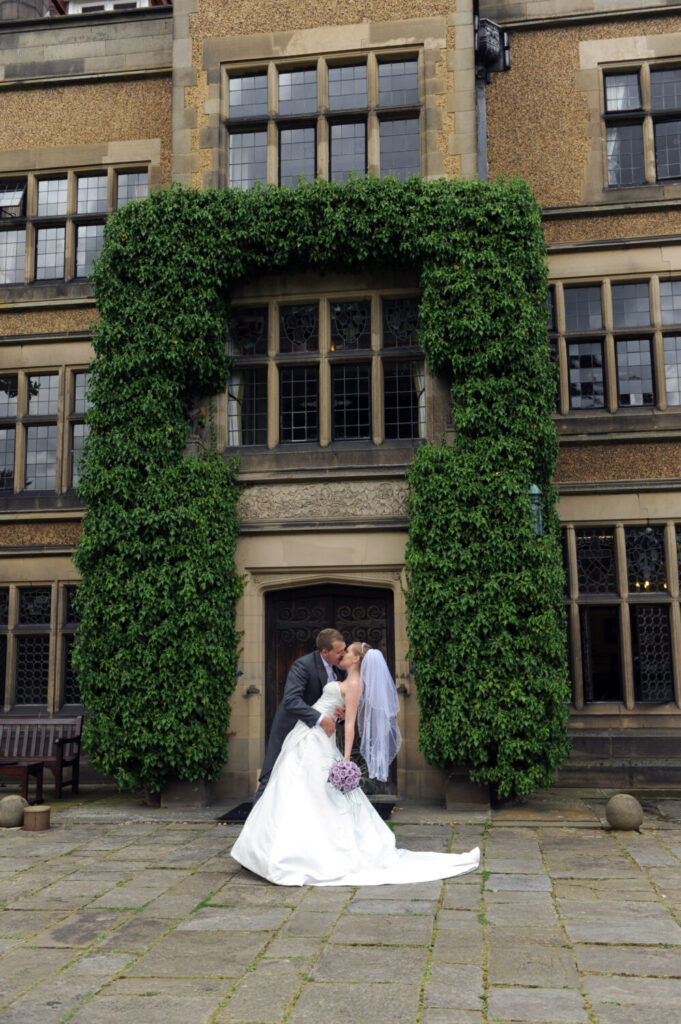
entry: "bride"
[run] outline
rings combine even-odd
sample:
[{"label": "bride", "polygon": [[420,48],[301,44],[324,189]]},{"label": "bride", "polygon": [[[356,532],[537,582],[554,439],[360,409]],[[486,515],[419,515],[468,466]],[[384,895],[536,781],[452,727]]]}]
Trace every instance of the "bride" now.
[{"label": "bride", "polygon": [[[274,883],[284,885],[354,886],[418,882],[444,878],[475,870],[479,864],[479,848],[458,855],[396,849],[394,833],[381,819],[359,787],[346,794],[337,790],[328,781],[330,766],[342,759],[334,736],[298,721],[285,740],[264,793],[255,804],[230,854],[243,866]],[[333,715],[339,704],[345,708],[345,761],[350,759],[357,724],[361,736],[360,749],[372,778],[387,779],[388,769],[402,742],[396,720],[398,704],[394,683],[381,652],[363,643],[351,643],[340,663],[348,675],[342,682],[328,682],[314,707],[321,714]]]}]

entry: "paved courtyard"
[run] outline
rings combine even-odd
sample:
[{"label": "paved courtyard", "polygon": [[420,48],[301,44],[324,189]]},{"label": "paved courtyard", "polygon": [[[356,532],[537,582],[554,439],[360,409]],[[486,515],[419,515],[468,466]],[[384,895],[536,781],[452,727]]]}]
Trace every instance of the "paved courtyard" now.
[{"label": "paved courtyard", "polygon": [[523,807],[486,812],[449,813],[434,807],[399,804],[392,819],[399,845],[413,849],[462,850],[479,843],[485,852],[481,872],[443,883],[367,888],[277,888],[239,868],[228,853],[240,828],[215,822],[220,807],[185,812],[147,809],[129,799],[95,795],[53,804],[51,830],[38,833],[0,829],[0,1020],[4,1024],[252,1024],[487,1024],[491,1022],[590,1024],[677,1024],[681,1019],[681,800],[650,800],[642,833],[615,833],[601,829],[605,794],[557,792],[541,795]]}]

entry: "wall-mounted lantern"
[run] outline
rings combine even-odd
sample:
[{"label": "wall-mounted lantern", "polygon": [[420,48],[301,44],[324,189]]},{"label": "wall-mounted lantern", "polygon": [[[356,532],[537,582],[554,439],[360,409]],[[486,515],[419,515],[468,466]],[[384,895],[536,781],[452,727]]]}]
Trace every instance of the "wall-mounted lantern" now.
[{"label": "wall-mounted lantern", "polygon": [[530,502],[534,523],[535,533],[538,538],[543,536],[542,498],[541,492],[539,488],[536,484],[532,484],[529,489]]}]

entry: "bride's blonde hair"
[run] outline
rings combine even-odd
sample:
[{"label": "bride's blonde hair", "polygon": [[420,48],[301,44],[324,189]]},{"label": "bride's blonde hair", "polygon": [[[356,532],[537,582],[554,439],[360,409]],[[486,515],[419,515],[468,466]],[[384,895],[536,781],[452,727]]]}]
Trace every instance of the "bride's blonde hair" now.
[{"label": "bride's blonde hair", "polygon": [[348,646],[348,650],[354,655],[359,656],[360,660],[360,664],[367,652],[373,648],[367,642],[355,641]]}]

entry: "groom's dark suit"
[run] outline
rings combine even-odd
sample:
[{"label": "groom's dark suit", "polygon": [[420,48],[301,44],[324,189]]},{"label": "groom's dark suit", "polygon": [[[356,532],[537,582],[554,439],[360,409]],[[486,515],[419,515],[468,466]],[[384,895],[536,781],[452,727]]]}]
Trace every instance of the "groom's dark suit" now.
[{"label": "groom's dark suit", "polygon": [[[296,660],[289,670],[281,702],[275,714],[267,746],[256,795],[256,801],[266,786],[284,740],[297,721],[303,721],[310,727],[316,727],[320,714],[311,707],[321,696],[323,688],[329,680],[325,664],[319,652],[315,651]],[[346,673],[341,669],[333,666],[333,675],[338,680],[344,679]]]}]

